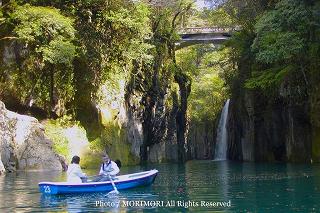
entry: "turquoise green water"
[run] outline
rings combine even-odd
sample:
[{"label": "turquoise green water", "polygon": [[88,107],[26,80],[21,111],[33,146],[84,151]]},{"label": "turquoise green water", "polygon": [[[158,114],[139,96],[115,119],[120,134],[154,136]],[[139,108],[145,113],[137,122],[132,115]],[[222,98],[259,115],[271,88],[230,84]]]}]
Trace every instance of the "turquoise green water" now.
[{"label": "turquoise green water", "polygon": [[[138,166],[134,167],[122,168],[122,173],[135,172],[155,168],[160,171],[153,185],[120,192],[120,196],[110,197],[103,193],[74,195],[42,196],[38,191],[37,183],[41,181],[54,181],[65,180],[65,173],[55,172],[20,172],[0,177],[0,212],[22,212],[41,211],[46,212],[53,211],[84,212],[319,212],[320,206],[320,165],[288,164],[269,164],[203,161],[190,161],[184,165],[170,164],[153,165],[142,167]],[[225,202],[231,206],[219,207],[211,205],[223,205],[217,202]],[[154,204],[157,200],[159,204],[157,208]],[[90,174],[94,171],[86,171]],[[131,203],[131,206],[124,206]]]}]

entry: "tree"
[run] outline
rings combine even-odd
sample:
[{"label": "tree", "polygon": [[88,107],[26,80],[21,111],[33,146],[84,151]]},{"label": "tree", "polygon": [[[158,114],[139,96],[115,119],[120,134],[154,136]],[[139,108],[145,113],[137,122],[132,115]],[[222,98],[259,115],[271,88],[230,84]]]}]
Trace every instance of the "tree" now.
[{"label": "tree", "polygon": [[208,122],[212,122],[216,119],[227,96],[227,92],[225,86],[225,80],[220,76],[225,72],[223,64],[226,50],[218,50],[213,47],[202,45],[198,45],[183,49],[182,49],[177,52],[177,64],[189,75],[192,80],[192,86],[190,95],[188,99],[188,114],[191,119],[191,122],[197,122],[201,123]]},{"label": "tree", "polygon": [[16,8],[11,15],[12,18],[5,20],[15,27],[12,32],[16,43],[22,48],[17,69],[10,70],[8,74],[12,82],[12,89],[16,90],[14,94],[21,99],[22,103],[26,103],[30,106],[34,104],[47,110],[51,113],[56,113],[60,115],[64,113],[65,104],[72,100],[74,91],[72,84],[73,75],[72,70],[72,61],[76,54],[76,47],[73,43],[75,36],[75,30],[73,26],[73,20],[62,15],[58,9],[42,7],[31,6],[27,4]]},{"label": "tree", "polygon": [[305,63],[311,26],[311,15],[310,11],[306,6],[303,1],[287,0],[283,0],[276,4],[274,9],[264,14],[258,21],[255,26],[256,37],[255,38],[251,48],[255,55],[258,64],[262,64],[265,68],[258,72],[254,73],[254,77],[245,84],[250,88],[259,87],[265,88],[281,82],[289,73],[295,70],[301,73],[302,78],[307,85],[308,83],[307,75],[305,69]]}]

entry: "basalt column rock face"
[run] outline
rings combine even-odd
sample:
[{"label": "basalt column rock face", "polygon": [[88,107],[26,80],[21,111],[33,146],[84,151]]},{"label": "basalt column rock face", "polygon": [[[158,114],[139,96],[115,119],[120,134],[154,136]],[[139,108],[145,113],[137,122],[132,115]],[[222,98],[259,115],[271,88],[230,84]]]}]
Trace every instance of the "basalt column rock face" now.
[{"label": "basalt column rock face", "polygon": [[249,92],[245,91],[241,96],[235,97],[231,100],[228,130],[229,137],[228,142],[228,155],[229,159],[248,161],[275,161],[298,162],[310,162],[311,158],[312,142],[312,128],[309,117],[307,102],[295,102],[287,99],[285,94],[281,90],[279,96],[271,102],[260,93]]},{"label": "basalt column rock face", "polygon": [[45,136],[43,127],[38,121],[38,120],[30,116],[22,115],[6,110],[4,103],[0,101],[0,153],[1,157],[0,170],[3,170],[2,163],[7,172],[11,172],[18,169],[57,170],[61,170],[62,168],[60,161],[60,157],[54,153],[52,146],[52,142]]},{"label": "basalt column rock face", "polygon": [[176,161],[180,160],[180,156],[185,155],[186,150],[182,143],[186,132],[181,130],[185,130],[186,126],[184,121],[186,117],[184,113],[186,109],[182,107],[181,89],[180,84],[178,85],[173,76],[176,71],[176,68],[170,46],[167,41],[163,41],[163,36],[156,33],[154,38],[157,42],[156,52],[152,64],[135,64],[134,71],[135,75],[132,75],[127,83],[125,99],[128,118],[128,123],[131,124],[129,130],[129,141],[133,141],[132,145],[135,155],[139,154],[140,163],[147,162],[155,162]]},{"label": "basalt column rock face", "polygon": [[216,125],[214,121],[210,122],[203,122],[199,123],[195,122],[193,123],[191,122],[190,128],[188,136],[188,159],[202,159],[200,160],[209,159],[213,159],[214,157],[215,143],[216,137],[215,127]]},{"label": "basalt column rock face", "polygon": [[175,105],[171,108],[167,107],[165,103],[167,100],[168,94],[158,95],[161,97],[151,97],[133,90],[126,94],[127,126],[127,130],[128,140],[131,144],[131,151],[136,157],[140,158],[140,162],[154,162],[177,161],[177,150],[176,127],[176,118],[177,108]]}]

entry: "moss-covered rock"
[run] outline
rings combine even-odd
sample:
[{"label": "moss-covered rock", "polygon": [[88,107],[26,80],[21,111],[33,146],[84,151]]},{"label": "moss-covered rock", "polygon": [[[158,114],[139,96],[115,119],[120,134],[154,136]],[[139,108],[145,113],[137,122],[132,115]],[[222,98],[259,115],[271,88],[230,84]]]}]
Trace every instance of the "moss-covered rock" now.
[{"label": "moss-covered rock", "polygon": [[56,153],[57,153],[63,156],[68,159],[70,159],[68,145],[68,141],[65,135],[64,134],[64,128],[58,124],[58,123],[53,120],[49,120],[43,123],[45,128],[45,133],[53,142],[53,147]]},{"label": "moss-covered rock", "polygon": [[122,165],[135,165],[139,163],[139,159],[131,153],[131,145],[128,141],[127,133],[126,129],[121,126],[117,121],[109,121],[105,117],[103,124],[104,127],[100,137],[91,142],[90,146],[96,153],[100,153],[104,151],[108,153],[112,159],[119,159],[122,163]]},{"label": "moss-covered rock", "polygon": [[101,164],[101,153],[99,152],[93,151],[91,150],[87,150],[83,155],[80,162],[81,167],[85,169],[99,169],[99,168]]},{"label": "moss-covered rock", "polygon": [[78,122],[63,122],[60,120],[48,120],[45,122],[43,122],[45,127],[45,132],[48,137],[54,142],[53,145],[55,151],[59,154],[63,156],[69,162],[74,155],[78,155],[82,159],[84,158],[86,153],[90,151],[89,146],[89,142],[87,138],[86,131]]}]

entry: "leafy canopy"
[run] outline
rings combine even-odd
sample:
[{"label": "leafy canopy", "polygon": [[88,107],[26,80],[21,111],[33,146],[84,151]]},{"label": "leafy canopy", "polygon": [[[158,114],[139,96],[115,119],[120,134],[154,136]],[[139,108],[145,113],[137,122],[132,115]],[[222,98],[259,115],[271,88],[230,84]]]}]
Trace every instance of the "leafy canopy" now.
[{"label": "leafy canopy", "polygon": [[304,47],[305,48],[310,20],[309,17],[309,12],[302,1],[288,0],[281,0],[276,6],[274,10],[266,12],[258,21],[255,27],[256,33],[257,35],[252,46],[253,51],[256,53],[256,59],[260,62],[267,63],[274,63],[289,60],[303,52]]},{"label": "leafy canopy", "polygon": [[256,35],[251,46],[251,50],[255,57],[255,62],[256,70],[253,70],[251,79],[247,80],[245,86],[248,88],[261,88],[265,90],[269,88],[274,88],[282,82],[291,71],[300,69],[296,62],[302,60],[303,60],[308,44],[310,25],[310,12],[303,1],[287,0],[282,0],[275,5],[274,9],[267,11],[260,17],[255,25],[255,29]]},{"label": "leafy canopy", "polygon": [[13,33],[17,38],[18,43],[24,47],[21,66],[11,72],[13,82],[19,90],[15,93],[24,102],[33,99],[32,103],[47,109],[50,101],[54,99],[53,95],[55,94],[56,98],[61,100],[60,104],[64,105],[68,101],[72,100],[74,92],[72,81],[73,80],[72,63],[76,53],[76,47],[73,42],[75,38],[75,30],[73,26],[73,20],[62,15],[58,9],[48,7],[32,6],[27,4],[22,6],[18,6],[11,15],[11,21],[14,26]]}]

